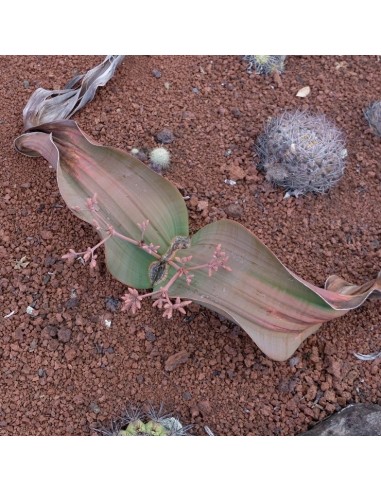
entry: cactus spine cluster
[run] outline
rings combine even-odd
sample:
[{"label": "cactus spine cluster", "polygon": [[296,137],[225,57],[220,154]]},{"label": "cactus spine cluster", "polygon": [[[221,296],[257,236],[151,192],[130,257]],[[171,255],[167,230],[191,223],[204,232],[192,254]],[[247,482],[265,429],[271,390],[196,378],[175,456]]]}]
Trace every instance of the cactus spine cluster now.
[{"label": "cactus spine cluster", "polygon": [[164,170],[168,168],[170,164],[170,155],[169,151],[162,147],[157,147],[151,151],[149,155],[150,159],[151,166],[154,170],[159,171],[160,171]]},{"label": "cactus spine cluster", "polygon": [[252,73],[253,69],[257,74],[261,74],[266,75],[271,74],[275,71],[282,73],[284,70],[284,63],[286,56],[284,55],[246,55],[242,58],[249,63],[247,70]]}]

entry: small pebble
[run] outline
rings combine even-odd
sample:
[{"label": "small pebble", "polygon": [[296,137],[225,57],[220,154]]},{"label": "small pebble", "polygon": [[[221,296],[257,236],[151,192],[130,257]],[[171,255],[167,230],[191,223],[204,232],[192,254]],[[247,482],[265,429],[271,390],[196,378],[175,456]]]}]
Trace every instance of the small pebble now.
[{"label": "small pebble", "polygon": [[76,297],[72,297],[65,303],[65,307],[68,309],[73,309],[77,307],[78,307],[79,303],[80,302],[78,297],[74,296]]},{"label": "small pebble", "polygon": [[241,217],[243,213],[243,209],[242,208],[239,204],[235,204],[233,203],[226,207],[225,211],[228,216],[232,218],[237,218],[237,219]]},{"label": "small pebble", "polygon": [[191,407],[190,411],[192,418],[195,418],[199,416],[200,415],[200,411],[197,405]]},{"label": "small pebble", "polygon": [[90,411],[96,414],[99,414],[101,410],[100,409],[96,402],[91,402],[89,406]]},{"label": "small pebble", "polygon": [[116,312],[118,309],[120,305],[120,300],[112,296],[110,296],[106,298],[106,309],[112,312]]},{"label": "small pebble", "polygon": [[161,71],[157,69],[153,69],[152,71],[152,75],[156,78],[160,78],[161,76]]},{"label": "small pebble", "polygon": [[182,396],[185,401],[188,401],[192,399],[192,395],[189,391],[185,391]]},{"label": "small pebble", "polygon": [[203,400],[198,403],[198,407],[203,416],[208,415],[212,413],[212,408],[210,402],[207,400]]},{"label": "small pebble", "polygon": [[185,349],[181,351],[174,354],[169,357],[168,358],[165,363],[165,370],[168,371],[172,371],[174,370],[181,365],[187,362],[189,358],[189,354]]},{"label": "small pebble", "polygon": [[174,139],[174,135],[172,131],[173,130],[167,129],[169,128],[164,128],[164,129],[157,133],[155,139],[156,137],[157,142],[164,144],[168,144],[172,143]]},{"label": "small pebble", "polygon": [[297,357],[292,357],[289,361],[289,363],[290,367],[294,367],[296,365],[300,362],[300,359]]},{"label": "small pebble", "polygon": [[233,116],[238,119],[238,117],[239,119],[242,115],[241,111],[237,108],[233,108],[232,111]]},{"label": "small pebble", "polygon": [[156,339],[156,335],[150,331],[146,331],[145,336],[146,340],[152,342],[154,342]]},{"label": "small pebble", "polygon": [[68,328],[63,327],[59,329],[57,333],[58,339],[62,342],[66,343],[70,341],[72,332],[70,332],[72,331]]}]

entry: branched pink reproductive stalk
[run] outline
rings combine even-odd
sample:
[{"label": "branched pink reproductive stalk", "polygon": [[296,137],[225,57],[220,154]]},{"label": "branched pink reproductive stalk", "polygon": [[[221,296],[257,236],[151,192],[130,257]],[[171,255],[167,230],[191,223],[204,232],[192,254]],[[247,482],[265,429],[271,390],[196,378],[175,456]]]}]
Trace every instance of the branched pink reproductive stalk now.
[{"label": "branched pink reproductive stalk", "polygon": [[[187,313],[184,308],[193,301],[182,301],[178,296],[174,301],[170,299],[168,292],[171,286],[175,283],[178,278],[184,276],[188,285],[190,285],[194,276],[191,271],[202,269],[207,269],[209,277],[220,268],[230,271],[232,270],[227,264],[229,258],[222,249],[221,244],[217,244],[211,259],[208,263],[194,266],[186,266],[191,260],[193,256],[181,257],[177,257],[172,254],[164,261],[177,271],[168,282],[158,291],[145,294],[140,294],[136,289],[128,287],[128,292],[121,297],[123,302],[121,310],[135,314],[141,307],[141,301],[146,298],[151,297],[154,299],[153,306],[163,310],[163,317],[172,318],[174,311],[178,311],[183,314]],[[93,270],[96,266],[96,260],[97,256],[94,252],[111,237],[117,237],[137,246],[145,251],[159,261],[163,261],[164,257],[158,253],[160,246],[144,243],[144,236],[149,224],[149,219],[145,220],[141,223],[137,224],[141,232],[141,236],[139,241],[124,235],[118,232],[109,224],[104,219],[99,213],[97,207],[97,198],[95,193],[93,197],[86,200],[86,208],[90,211],[93,216],[93,225],[98,231],[103,230],[107,232],[107,236],[91,248],[89,247],[84,252],[77,252],[71,248],[68,253],[61,257],[72,262],[77,258],[81,257],[85,263],[90,260],[89,266]],[[75,208],[79,211],[79,206]]]}]

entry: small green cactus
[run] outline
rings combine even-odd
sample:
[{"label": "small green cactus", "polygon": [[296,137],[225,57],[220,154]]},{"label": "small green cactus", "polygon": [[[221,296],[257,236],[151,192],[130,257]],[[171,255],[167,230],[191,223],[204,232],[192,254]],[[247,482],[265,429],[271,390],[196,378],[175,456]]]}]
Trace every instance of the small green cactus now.
[{"label": "small green cactus", "polygon": [[157,411],[151,406],[148,412],[144,412],[138,407],[131,406],[125,413],[122,418],[112,424],[111,429],[103,429],[97,431],[105,435],[122,436],[186,436],[191,426],[183,426],[179,420],[170,414],[163,414],[163,406]]},{"label": "small green cactus", "polygon": [[307,192],[314,192],[323,193],[333,186],[342,177],[344,170],[344,161],[347,154],[345,146],[343,133],[323,115],[316,115],[298,110],[294,111],[287,111],[272,119],[268,122],[263,133],[259,138],[257,144],[257,151],[260,157],[259,168],[265,170],[267,180],[288,189],[288,196],[303,194]]},{"label": "small green cactus", "polygon": [[148,420],[146,424],[140,420],[138,420],[133,422],[129,423],[126,429],[119,432],[119,435],[124,436],[167,436],[171,435],[171,428],[167,427],[163,424],[152,420]]},{"label": "small green cactus", "polygon": [[247,70],[251,73],[254,69],[257,74],[261,74],[266,75],[271,74],[275,72],[282,73],[284,70],[284,63],[286,56],[284,55],[246,55],[242,58],[249,63]]},{"label": "small green cactus", "polygon": [[372,129],[377,136],[381,137],[381,101],[374,101],[369,107],[364,110],[364,113],[365,117],[369,124]]}]

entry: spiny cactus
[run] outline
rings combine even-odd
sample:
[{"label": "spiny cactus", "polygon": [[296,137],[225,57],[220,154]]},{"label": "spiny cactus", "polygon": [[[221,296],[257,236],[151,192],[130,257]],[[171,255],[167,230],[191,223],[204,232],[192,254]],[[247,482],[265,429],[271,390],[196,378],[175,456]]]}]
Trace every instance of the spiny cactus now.
[{"label": "spiny cactus", "polygon": [[370,126],[373,130],[376,135],[381,137],[381,101],[374,101],[369,107],[364,110],[364,114]]},{"label": "spiny cactus", "polygon": [[275,71],[282,73],[284,70],[284,63],[286,56],[284,55],[246,55],[242,58],[249,63],[247,70],[251,73],[254,69],[257,74],[261,74],[266,75],[271,74]]},{"label": "spiny cactus", "polygon": [[111,424],[111,428],[107,429],[96,430],[104,435],[115,436],[186,436],[191,426],[183,426],[179,420],[170,414],[164,414],[162,404],[157,412],[152,406],[144,413],[140,407],[130,406],[125,412],[123,417]]},{"label": "spiny cactus", "polygon": [[260,157],[259,168],[264,170],[269,181],[284,187],[295,196],[309,192],[323,193],[336,184],[343,174],[345,165],[344,161],[347,154],[345,146],[343,133],[323,115],[316,115],[301,111],[296,109],[295,111],[287,111],[278,116],[271,119],[267,124],[264,131],[260,136],[257,143],[257,151]]},{"label": "spiny cactus", "polygon": [[162,147],[157,147],[151,151],[149,155],[150,159],[150,167],[157,172],[160,172],[168,168],[170,164],[170,155],[169,151]]}]

